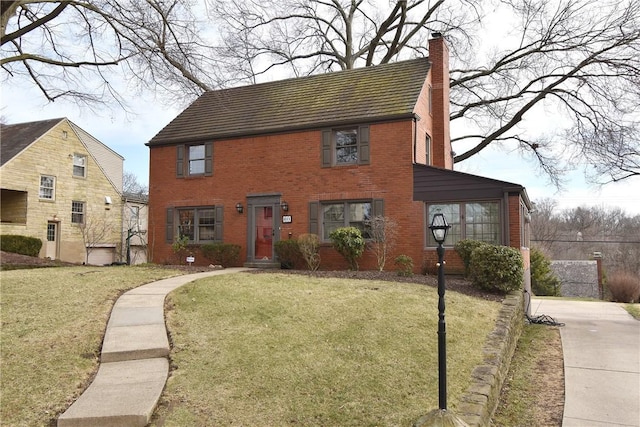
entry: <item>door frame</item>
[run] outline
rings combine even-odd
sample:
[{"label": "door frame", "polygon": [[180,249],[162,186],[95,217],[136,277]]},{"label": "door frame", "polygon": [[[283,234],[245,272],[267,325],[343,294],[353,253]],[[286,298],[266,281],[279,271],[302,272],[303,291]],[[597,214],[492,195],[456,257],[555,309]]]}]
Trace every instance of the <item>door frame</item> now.
[{"label": "door frame", "polygon": [[[247,262],[252,263],[261,263],[268,264],[279,263],[275,251],[275,243],[280,240],[281,216],[280,207],[281,193],[271,194],[249,195],[247,197]],[[272,224],[273,228],[272,241],[272,258],[268,260],[256,259],[255,255],[256,229],[255,207],[272,207],[273,211],[273,220]]]},{"label": "door frame", "polygon": [[[45,240],[45,251],[44,256],[45,258],[50,257],[49,249],[53,247],[54,257],[49,259],[55,260],[59,259],[60,253],[60,221],[53,221],[49,220],[47,223],[46,233]],[[55,226],[54,240],[50,246],[50,242],[48,239],[48,229],[50,224]]]}]

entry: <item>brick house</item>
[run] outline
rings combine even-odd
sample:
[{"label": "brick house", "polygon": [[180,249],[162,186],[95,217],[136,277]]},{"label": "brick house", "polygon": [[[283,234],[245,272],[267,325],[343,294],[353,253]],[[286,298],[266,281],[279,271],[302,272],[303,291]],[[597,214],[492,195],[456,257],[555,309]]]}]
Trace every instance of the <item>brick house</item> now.
[{"label": "brick house", "polygon": [[[331,247],[328,237],[333,228],[350,225],[365,229],[365,220],[381,214],[398,222],[398,239],[390,260],[403,253],[413,258],[416,272],[436,262],[435,244],[428,228],[434,212],[444,212],[452,228],[445,244],[449,246],[464,238],[480,239],[519,248],[528,256],[528,212],[531,206],[523,186],[454,171],[449,133],[449,89],[448,50],[441,36],[429,40],[430,57],[332,73],[213,91],[203,94],[147,143],[150,149],[150,240],[154,262],[170,262],[173,255],[171,245],[179,234],[189,236],[190,243],[223,242],[241,245],[243,264],[253,266],[269,266],[277,262],[272,247],[277,240],[295,238],[304,233],[317,233],[321,241],[321,269],[347,269],[347,264]],[[463,268],[455,253],[447,251],[449,273]],[[375,256],[366,252],[359,264],[362,270],[376,267]],[[395,268],[391,260],[385,268]]]},{"label": "brick house", "polygon": [[39,256],[75,263],[87,262],[83,228],[88,234],[89,250],[88,263],[100,265],[112,263],[119,258],[121,242],[123,201],[122,192],[123,157],[106,146],[66,118],[46,120],[0,126],[0,133],[2,138],[0,175],[1,179],[1,211],[0,234],[24,235],[39,238],[44,242]]}]

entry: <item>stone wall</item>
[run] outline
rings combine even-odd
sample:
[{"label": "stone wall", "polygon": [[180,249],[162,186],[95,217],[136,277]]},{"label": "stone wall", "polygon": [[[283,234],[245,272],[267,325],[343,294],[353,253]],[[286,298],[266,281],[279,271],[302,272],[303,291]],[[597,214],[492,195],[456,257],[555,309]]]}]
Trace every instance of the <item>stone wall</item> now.
[{"label": "stone wall", "polygon": [[577,261],[555,260],[551,262],[551,268],[561,282],[560,294],[564,297],[575,297],[600,298],[600,294],[598,282],[598,278],[597,261]]},{"label": "stone wall", "polygon": [[494,330],[489,334],[483,349],[484,362],[473,370],[471,384],[460,400],[460,405],[454,411],[470,426],[488,426],[499,401],[501,390],[506,379],[517,343],[525,324],[523,292],[519,291],[509,294],[503,302]]}]

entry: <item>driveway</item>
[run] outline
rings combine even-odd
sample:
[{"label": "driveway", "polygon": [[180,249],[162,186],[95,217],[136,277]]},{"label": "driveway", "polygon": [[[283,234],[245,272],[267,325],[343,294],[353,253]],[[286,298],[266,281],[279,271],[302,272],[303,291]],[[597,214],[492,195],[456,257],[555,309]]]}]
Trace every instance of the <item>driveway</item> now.
[{"label": "driveway", "polygon": [[547,315],[564,324],[560,329],[564,358],[565,382],[565,403],[562,427],[622,426],[640,426],[640,323],[627,313],[620,304],[607,302],[575,301],[556,299],[543,299],[533,298],[531,304],[531,316]]}]

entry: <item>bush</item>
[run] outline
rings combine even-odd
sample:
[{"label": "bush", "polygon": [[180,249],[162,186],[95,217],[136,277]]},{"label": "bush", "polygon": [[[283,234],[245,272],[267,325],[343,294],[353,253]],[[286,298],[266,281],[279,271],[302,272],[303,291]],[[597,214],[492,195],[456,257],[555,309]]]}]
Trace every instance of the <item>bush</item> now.
[{"label": "bush", "polygon": [[358,270],[359,268],[357,261],[358,258],[363,254],[365,246],[365,241],[360,230],[355,227],[341,227],[331,232],[329,236],[335,249],[346,259],[349,264],[351,270]]},{"label": "bush", "polygon": [[551,261],[546,257],[542,251],[536,248],[532,248],[530,255],[531,267],[531,281],[532,291],[534,295],[543,296],[560,296],[560,281],[551,269]]},{"label": "bush", "polygon": [[18,235],[2,235],[0,238],[0,250],[7,252],[15,253],[34,257],[38,257],[40,251],[42,247],[42,240],[37,238]]},{"label": "bush", "polygon": [[465,239],[466,240],[461,240],[455,244],[454,249],[458,254],[462,260],[465,268],[465,276],[468,277],[469,275],[469,268],[471,259],[471,255],[474,249],[482,245],[488,245],[488,243],[482,241]]},{"label": "bush", "polygon": [[301,254],[307,265],[308,269],[312,271],[316,271],[320,265],[319,244],[319,237],[315,234],[301,234],[297,240],[299,249]]},{"label": "bush", "polygon": [[640,277],[628,272],[618,272],[611,274],[607,281],[607,286],[613,301],[627,303],[640,302]]},{"label": "bush", "polygon": [[479,288],[492,291],[500,291],[506,293],[518,289],[522,286],[524,273],[523,260],[521,253],[517,250],[510,247],[485,244],[479,246],[472,251],[469,268],[469,274],[473,285]]},{"label": "bush", "polygon": [[302,256],[299,245],[297,240],[293,239],[289,239],[287,240],[282,240],[275,242],[274,246],[275,248],[275,252],[281,264],[281,268],[286,269],[292,269],[302,262]]},{"label": "bush", "polygon": [[404,277],[409,277],[413,275],[413,260],[410,256],[404,255],[400,255],[395,258],[395,265],[398,267],[397,274]]},{"label": "bush", "polygon": [[214,264],[221,265],[226,268],[238,264],[241,247],[238,245],[226,243],[211,243],[200,246],[200,250],[205,258]]}]

